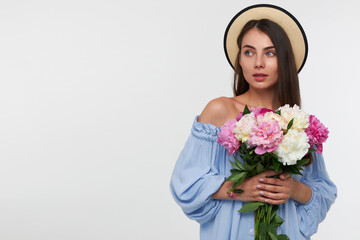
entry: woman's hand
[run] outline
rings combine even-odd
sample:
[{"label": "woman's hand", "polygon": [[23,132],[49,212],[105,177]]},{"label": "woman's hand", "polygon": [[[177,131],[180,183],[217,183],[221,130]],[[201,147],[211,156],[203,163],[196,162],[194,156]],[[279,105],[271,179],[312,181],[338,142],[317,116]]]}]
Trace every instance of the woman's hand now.
[{"label": "woman's hand", "polygon": [[[279,193],[271,192],[275,190],[270,190],[277,186],[270,183],[266,183],[270,177],[276,176],[280,174],[279,172],[272,171],[268,171],[249,178],[244,179],[243,181],[237,188],[245,191],[241,193],[235,193],[236,198],[228,196],[227,192],[231,189],[234,182],[225,181],[217,192],[211,196],[215,199],[220,199],[239,200],[247,202],[254,201],[267,202],[273,204],[277,204],[271,202],[275,201],[279,201]],[[282,180],[276,179],[280,181]],[[271,198],[275,197],[275,199]]]},{"label": "woman's hand", "polygon": [[[294,180],[289,173],[281,173],[273,171],[268,171],[255,176],[250,178],[246,178],[237,188],[243,190],[243,193],[236,193],[236,198],[230,197],[228,196],[227,192],[231,189],[234,182],[225,181],[218,191],[212,195],[214,199],[224,199],[239,200],[247,202],[254,201],[266,202],[266,203],[278,205],[287,202],[290,197],[295,200],[301,203],[306,203],[310,200],[312,192],[311,193],[311,188],[299,182]],[[279,178],[270,178],[274,176],[279,176]]]},{"label": "woman's hand", "polygon": [[292,179],[290,174],[281,174],[279,179],[270,177],[277,176],[281,173],[273,171],[268,171],[247,179],[246,179],[236,188],[242,189],[244,192],[236,195],[238,200],[247,201],[245,202],[254,201],[266,202],[270,204],[279,204],[283,203],[287,201],[291,194],[292,188]]},{"label": "woman's hand", "polygon": [[[279,178],[273,178],[263,177],[259,178],[259,184],[256,186],[259,191],[259,195],[262,197],[260,201],[276,205],[284,203],[288,201],[288,200],[293,194],[295,187],[294,181],[289,173],[284,173],[279,175]],[[279,173],[272,175],[273,176],[280,174]]]}]

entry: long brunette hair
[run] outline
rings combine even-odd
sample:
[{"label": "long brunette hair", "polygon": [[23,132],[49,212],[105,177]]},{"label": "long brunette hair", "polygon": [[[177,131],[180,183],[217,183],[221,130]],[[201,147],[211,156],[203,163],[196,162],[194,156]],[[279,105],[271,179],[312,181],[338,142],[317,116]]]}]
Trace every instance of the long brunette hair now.
[{"label": "long brunette hair", "polygon": [[301,101],[299,83],[297,69],[291,44],[284,30],[276,23],[267,19],[263,19],[259,20],[251,20],[244,26],[238,37],[237,42],[239,49],[236,59],[235,66],[234,83],[233,87],[234,97],[244,93],[249,89],[249,85],[245,80],[241,66],[240,67],[239,59],[241,55],[241,46],[244,35],[252,28],[256,28],[268,35],[275,47],[278,64],[278,80],[275,86],[275,99],[273,99],[273,104],[279,104],[279,106],[272,106],[275,108],[288,104],[292,106],[296,104],[301,107]]}]

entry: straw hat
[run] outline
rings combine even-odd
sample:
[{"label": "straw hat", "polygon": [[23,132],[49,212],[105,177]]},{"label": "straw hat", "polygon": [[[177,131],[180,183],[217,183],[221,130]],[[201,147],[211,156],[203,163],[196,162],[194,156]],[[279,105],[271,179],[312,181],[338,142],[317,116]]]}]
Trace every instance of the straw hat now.
[{"label": "straw hat", "polygon": [[291,43],[295,58],[295,60],[298,72],[302,69],[307,57],[308,47],[307,39],[304,31],[297,19],[287,11],[277,6],[266,4],[260,4],[256,5],[250,6],[242,10],[237,14],[233,18],[228,25],[225,32],[224,41],[224,48],[227,59],[231,66],[234,68],[237,54],[239,50],[237,43],[237,39],[244,25],[251,20],[268,19],[280,25],[286,33]]}]

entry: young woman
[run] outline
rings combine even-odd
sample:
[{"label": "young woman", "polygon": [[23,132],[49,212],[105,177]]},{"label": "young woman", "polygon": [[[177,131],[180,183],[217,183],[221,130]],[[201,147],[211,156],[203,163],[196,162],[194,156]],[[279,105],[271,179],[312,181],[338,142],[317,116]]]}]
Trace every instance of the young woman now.
[{"label": "young woman", "polygon": [[[195,118],[190,136],[176,164],[171,181],[171,190],[176,202],[180,205],[187,216],[199,222],[201,227],[200,234],[201,239],[207,240],[246,239],[254,239],[254,213],[238,213],[244,202],[253,201],[259,201],[279,205],[278,214],[286,221],[278,228],[278,234],[283,233],[293,240],[309,239],[317,230],[318,224],[324,219],[326,214],[336,197],[336,188],[327,175],[322,154],[313,154],[313,162],[304,169],[303,176],[277,173],[272,170],[247,179],[238,187],[245,192],[236,194],[236,198],[228,196],[227,191],[231,189],[233,183],[224,180],[230,175],[231,166],[228,160],[233,158],[228,155],[225,148],[218,143],[216,139],[221,127],[227,120],[236,118],[246,105],[250,107],[263,107],[274,110],[283,105],[287,104],[300,106],[300,98],[299,85],[297,74],[303,65],[306,58],[306,39],[300,26],[293,16],[284,10],[271,5],[255,5],[241,11],[230,23],[225,36],[225,48],[228,59],[235,71],[234,90],[234,97],[227,98],[223,97],[210,101],[201,114]],[[295,34],[290,31],[285,31],[281,25],[295,24],[301,30]],[[303,40],[300,48],[292,47],[293,39],[298,39],[300,33]],[[237,48],[235,54],[231,47],[231,41],[235,41]],[[280,178],[268,178],[278,174]],[[263,19],[264,15],[268,18]]]}]

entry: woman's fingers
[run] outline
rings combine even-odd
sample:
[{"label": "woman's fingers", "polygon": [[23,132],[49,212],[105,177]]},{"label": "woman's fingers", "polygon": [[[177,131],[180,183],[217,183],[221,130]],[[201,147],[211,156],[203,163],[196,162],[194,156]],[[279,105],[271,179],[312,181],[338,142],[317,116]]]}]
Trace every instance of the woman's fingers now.
[{"label": "woman's fingers", "polygon": [[[273,171],[268,171],[244,180],[244,181],[237,187],[245,191],[238,196],[244,201],[257,201],[266,202],[272,204],[280,204],[284,203],[289,199],[290,195],[290,186],[289,181],[292,179],[290,174]],[[274,176],[279,176],[279,178],[271,178]]]},{"label": "woman's fingers", "polygon": [[274,185],[283,185],[283,180],[282,180],[275,178],[261,178],[258,180],[262,183]]},{"label": "woman's fingers", "polygon": [[279,205],[284,203],[288,201],[286,200],[275,200],[267,198],[263,198],[259,200],[259,201],[274,205]]},{"label": "woman's fingers", "polygon": [[280,179],[276,178],[260,178],[259,180],[259,184],[256,186],[259,190],[259,194],[260,196],[265,198],[264,201],[265,202],[272,204],[281,204],[286,202],[290,197],[291,187],[290,185],[291,175],[287,173],[284,173],[280,175]]},{"label": "woman's fingers", "polygon": [[283,193],[278,193],[263,191],[261,191],[259,192],[261,196],[274,200],[287,200],[289,198],[287,194]]},{"label": "woman's fingers", "polygon": [[292,176],[288,173],[284,173],[279,176],[279,177],[281,180],[285,180],[291,177]]},{"label": "woman's fingers", "polygon": [[261,190],[265,190],[269,192],[283,192],[280,190],[282,190],[279,186],[271,185],[262,184],[258,184],[257,187],[257,188]]},{"label": "woman's fingers", "polygon": [[263,178],[267,178],[279,175],[280,173],[281,172],[271,171],[267,171],[265,172],[260,174],[259,176]]}]

